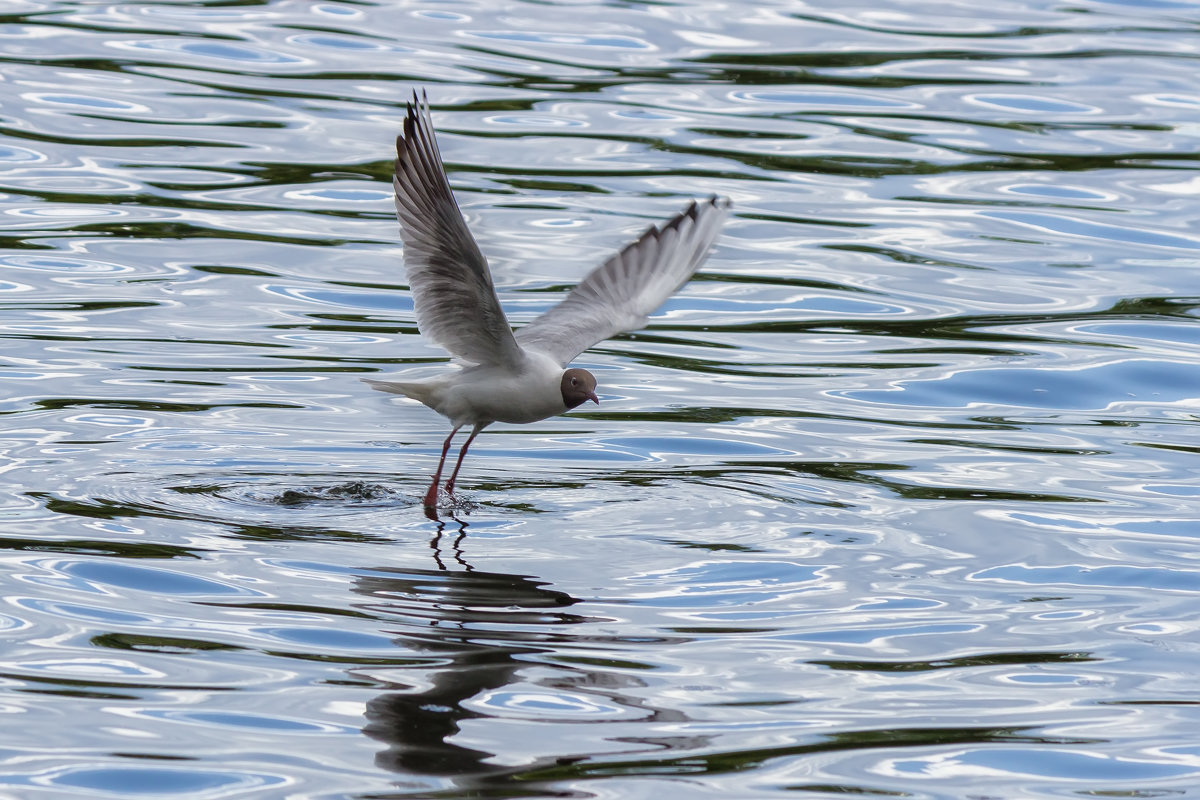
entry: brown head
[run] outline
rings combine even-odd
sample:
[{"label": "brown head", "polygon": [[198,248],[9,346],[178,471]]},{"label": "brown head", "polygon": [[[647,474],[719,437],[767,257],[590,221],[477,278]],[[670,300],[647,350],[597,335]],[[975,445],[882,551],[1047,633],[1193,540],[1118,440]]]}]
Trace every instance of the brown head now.
[{"label": "brown head", "polygon": [[589,399],[598,404],[599,400],[595,392],[597,384],[595,377],[588,371],[578,368],[570,368],[563,373],[561,384],[561,392],[563,401],[567,409],[574,408]]}]

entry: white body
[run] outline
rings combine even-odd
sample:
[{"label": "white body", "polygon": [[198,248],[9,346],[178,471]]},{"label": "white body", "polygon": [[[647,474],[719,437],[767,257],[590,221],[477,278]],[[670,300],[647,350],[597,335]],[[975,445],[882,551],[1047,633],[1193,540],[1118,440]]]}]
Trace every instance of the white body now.
[{"label": "white body", "polygon": [[561,389],[563,368],[547,355],[529,350],[516,371],[507,366],[478,365],[470,366],[423,381],[411,382],[365,379],[373,388],[406,396],[419,401],[449,419],[454,427],[465,425],[480,426],[495,422],[521,424],[533,422],[566,412]]}]

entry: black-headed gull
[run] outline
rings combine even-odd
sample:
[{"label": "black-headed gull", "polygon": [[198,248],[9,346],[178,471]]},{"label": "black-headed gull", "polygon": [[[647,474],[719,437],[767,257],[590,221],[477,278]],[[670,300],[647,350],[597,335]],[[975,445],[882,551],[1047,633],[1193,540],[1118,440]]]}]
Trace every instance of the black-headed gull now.
[{"label": "black-headed gull", "polygon": [[494,422],[529,423],[562,413],[588,400],[598,403],[595,376],[583,369],[566,366],[587,348],[616,334],[644,327],[650,314],[694,275],[718,236],[730,208],[730,200],[716,196],[694,203],[660,227],[653,227],[594,270],[558,304],[514,332],[501,309],[486,260],[473,239],[449,187],[430,121],[427,97],[418,98],[415,90],[398,143],[393,183],[405,261],[419,331],[464,364],[461,370],[420,382],[363,379],[374,388],[414,398],[449,419],[453,427],[444,444],[438,465],[423,502],[427,509],[436,508],[440,478],[453,437],[465,425],[473,426],[445,488],[450,495],[468,447],[483,428]]}]

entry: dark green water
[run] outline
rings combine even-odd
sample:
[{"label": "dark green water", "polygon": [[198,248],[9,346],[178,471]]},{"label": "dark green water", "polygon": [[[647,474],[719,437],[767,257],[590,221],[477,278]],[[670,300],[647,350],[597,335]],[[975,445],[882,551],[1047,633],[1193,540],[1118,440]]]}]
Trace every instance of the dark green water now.
[{"label": "dark green water", "polygon": [[[1200,6],[1189,2],[836,3],[13,2],[0,23],[0,798],[806,798],[995,798],[1200,797],[1200,660]],[[417,335],[390,200],[391,145],[413,86],[427,88],[452,182],[515,320],[531,319],[615,248],[700,195],[730,195],[736,212],[705,270],[640,332],[603,343],[578,361],[600,377],[601,406],[529,426],[494,426],[477,441],[460,479],[461,504],[435,524],[418,502],[447,427],[432,411],[370,391],[358,378],[437,365],[444,355]]]}]

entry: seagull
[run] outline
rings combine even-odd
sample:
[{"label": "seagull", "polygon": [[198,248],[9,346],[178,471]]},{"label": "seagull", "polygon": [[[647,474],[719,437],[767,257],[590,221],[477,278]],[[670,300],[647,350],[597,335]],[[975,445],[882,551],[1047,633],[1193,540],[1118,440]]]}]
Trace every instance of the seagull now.
[{"label": "seagull", "polygon": [[427,95],[414,91],[397,145],[393,187],[407,273],[419,331],[461,363],[461,368],[424,381],[364,380],[375,389],[413,398],[449,419],[452,429],[443,443],[440,460],[423,500],[427,513],[437,508],[439,483],[453,438],[466,425],[472,426],[444,489],[451,498],[464,455],[478,434],[491,423],[530,423],[561,414],[589,400],[599,405],[596,378],[587,370],[568,366],[581,352],[614,335],[644,327],[650,314],[689,280],[707,256],[728,215],[732,201],[715,195],[690,206],[661,226],[653,226],[590,273],[564,300],[514,332],[501,308],[487,263],[467,226],[450,188],[433,131]]}]

